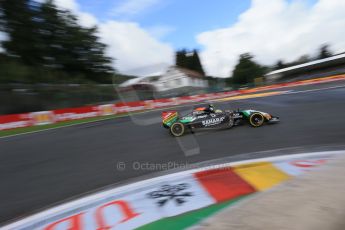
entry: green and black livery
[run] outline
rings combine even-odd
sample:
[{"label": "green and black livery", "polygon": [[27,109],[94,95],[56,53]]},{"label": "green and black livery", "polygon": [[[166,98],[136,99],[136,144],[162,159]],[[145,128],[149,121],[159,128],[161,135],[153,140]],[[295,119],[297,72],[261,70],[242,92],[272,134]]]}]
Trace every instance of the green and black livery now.
[{"label": "green and black livery", "polygon": [[202,129],[230,128],[236,125],[247,123],[254,127],[259,127],[266,123],[274,123],[279,121],[279,117],[273,116],[268,113],[255,110],[242,110],[232,111],[228,110],[226,111],[216,110],[212,112],[208,112],[207,109],[201,108],[197,108],[190,113],[184,116],[180,117],[178,111],[167,111],[162,113],[163,127],[167,128],[173,136],[180,137],[188,131],[193,133],[195,130]]}]

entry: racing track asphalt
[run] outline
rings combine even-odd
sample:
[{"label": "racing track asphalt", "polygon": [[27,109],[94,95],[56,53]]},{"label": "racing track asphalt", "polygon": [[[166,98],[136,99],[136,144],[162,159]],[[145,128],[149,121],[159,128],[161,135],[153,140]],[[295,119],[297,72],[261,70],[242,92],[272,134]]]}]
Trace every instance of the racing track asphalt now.
[{"label": "racing track asphalt", "polygon": [[[132,168],[133,162],[148,163],[163,163],[172,162],[176,164],[195,163],[230,156],[237,156],[244,153],[299,146],[332,145],[345,144],[345,88],[340,88],[292,94],[225,102],[216,105],[221,108],[251,108],[268,112],[281,117],[281,123],[274,125],[268,125],[258,128],[253,128],[245,125],[228,130],[209,131],[186,135],[178,140],[170,136],[167,130],[163,129],[160,123],[149,124],[153,121],[160,121],[160,112],[156,111],[137,115],[133,117],[125,117],[41,132],[0,139],[0,223],[20,216],[86,192],[143,175],[149,175],[154,171],[146,170],[136,170]],[[187,157],[180,146],[181,142],[183,147],[187,149],[197,147],[201,150],[199,154]],[[122,171],[116,168],[118,162],[124,162],[127,168]],[[345,85],[345,82],[336,82],[322,86]],[[178,109],[183,111],[190,110],[192,106],[186,106]],[[307,86],[303,89],[318,88],[322,85]]]}]

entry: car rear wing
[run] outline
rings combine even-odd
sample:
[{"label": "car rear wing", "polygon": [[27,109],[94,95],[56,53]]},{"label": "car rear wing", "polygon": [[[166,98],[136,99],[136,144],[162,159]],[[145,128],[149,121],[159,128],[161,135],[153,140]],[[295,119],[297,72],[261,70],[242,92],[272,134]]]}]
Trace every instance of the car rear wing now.
[{"label": "car rear wing", "polygon": [[178,118],[178,112],[176,111],[165,111],[163,112],[162,113],[162,118],[163,126],[167,128],[171,126]]}]

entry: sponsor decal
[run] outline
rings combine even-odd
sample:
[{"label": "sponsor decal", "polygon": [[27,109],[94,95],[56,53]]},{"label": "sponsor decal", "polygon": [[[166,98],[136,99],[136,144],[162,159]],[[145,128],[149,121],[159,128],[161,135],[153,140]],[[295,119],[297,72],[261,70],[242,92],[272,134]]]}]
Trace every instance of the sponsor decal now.
[{"label": "sponsor decal", "polygon": [[243,116],[239,113],[234,113],[233,116],[234,120],[235,119],[243,118]]},{"label": "sponsor decal", "polygon": [[133,208],[127,201],[123,200],[114,200],[92,209],[87,210],[83,212],[77,213],[50,223],[43,228],[45,230],[71,229],[77,230],[90,229],[110,229],[124,226],[126,223],[131,221],[141,215],[141,213],[137,213]]},{"label": "sponsor decal", "polygon": [[[196,117],[188,116],[187,117],[183,117],[182,120],[186,120],[187,122],[191,122],[197,119]],[[199,118],[199,117],[198,116],[198,118]]]},{"label": "sponsor decal", "polygon": [[174,202],[179,206],[187,202],[189,200],[186,198],[193,196],[193,193],[187,190],[190,186],[189,184],[185,183],[180,183],[182,184],[172,185],[163,185],[159,190],[148,193],[148,197],[154,199],[158,200],[157,201],[158,206],[164,206],[168,201]]},{"label": "sponsor decal", "polygon": [[300,159],[289,161],[276,162],[274,163],[276,167],[285,172],[293,176],[296,176],[301,174],[305,172],[314,170],[319,166],[325,164],[330,158],[331,157],[314,158],[310,157],[312,158],[307,159],[309,158]]},{"label": "sponsor decal", "polygon": [[209,120],[202,121],[202,125],[206,127],[216,125],[222,123],[224,121],[225,117],[218,117],[220,118],[207,119]]},{"label": "sponsor decal", "polygon": [[55,119],[54,120],[54,115],[52,111],[43,111],[41,112],[34,112],[30,114],[34,125],[43,125],[50,124],[54,123]]},{"label": "sponsor decal", "polygon": [[327,160],[325,159],[318,159],[316,160],[298,160],[290,162],[290,164],[296,166],[296,167],[307,168],[313,167],[324,164]]},{"label": "sponsor decal", "polygon": [[155,108],[154,104],[152,100],[146,100],[148,101],[144,101],[144,105],[145,109],[151,109]]},{"label": "sponsor decal", "polygon": [[162,116],[163,120],[164,120],[168,119],[176,114],[175,110],[174,112],[162,112]]},{"label": "sponsor decal", "polygon": [[87,118],[97,117],[98,116],[98,112],[88,112],[86,113],[68,113],[56,114],[55,117],[57,121],[61,121],[76,120]]},{"label": "sponsor decal", "polygon": [[146,107],[144,106],[122,106],[118,107],[117,105],[116,110],[116,112],[119,113],[133,112],[138,111],[142,111],[146,109]]},{"label": "sponsor decal", "polygon": [[174,98],[170,98],[172,99],[165,99],[155,100],[152,102],[153,108],[157,108],[162,107],[172,106],[178,104],[177,102],[176,104],[176,99]]},{"label": "sponsor decal", "polygon": [[177,116],[177,112],[163,112],[162,115],[163,123],[166,124],[174,120]]},{"label": "sponsor decal", "polygon": [[145,197],[147,201],[151,203],[153,207],[156,211],[155,212],[166,217],[178,215],[182,213],[197,209],[208,206],[215,203],[214,198],[206,191],[198,180],[194,176],[190,174],[185,176],[157,184],[156,186],[149,190],[145,190]]},{"label": "sponsor decal", "polygon": [[[96,229],[110,229],[122,223],[124,223],[131,220],[131,219],[135,218],[141,214],[139,213],[138,213],[134,210],[133,209],[129,203],[123,200],[116,200],[98,207],[95,213],[95,217],[98,228]],[[107,208],[108,210],[108,214],[111,209],[109,208],[114,208],[115,206],[117,213],[118,211],[117,216],[119,216],[118,214],[121,214],[119,220],[114,223],[110,223],[106,220],[111,218],[106,218],[107,216]],[[115,215],[114,215],[112,219],[114,219]]]},{"label": "sponsor decal", "polygon": [[114,111],[113,104],[107,104],[105,105],[100,105],[98,108],[98,109],[100,112],[100,114],[101,116],[112,115],[114,114]]},{"label": "sponsor decal", "polygon": [[206,118],[208,116],[206,115],[201,115],[199,116],[196,117],[200,119],[202,118]]},{"label": "sponsor decal", "polygon": [[[101,115],[102,111],[100,111],[100,107],[98,106],[85,106],[87,107],[82,107],[66,109],[61,109],[55,110],[53,111],[55,115],[55,120],[56,122],[65,121],[82,119],[87,118],[96,117]],[[104,110],[107,110],[108,105],[107,105],[104,107],[107,109]]]}]

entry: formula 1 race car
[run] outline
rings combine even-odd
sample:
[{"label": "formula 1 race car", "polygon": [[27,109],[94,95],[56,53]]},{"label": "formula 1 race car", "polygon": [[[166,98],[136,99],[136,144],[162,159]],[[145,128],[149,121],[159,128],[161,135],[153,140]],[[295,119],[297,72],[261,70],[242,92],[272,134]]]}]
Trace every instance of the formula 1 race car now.
[{"label": "formula 1 race car", "polygon": [[267,113],[259,111],[253,110],[245,110],[229,111],[231,110],[223,111],[214,109],[213,105],[209,105],[208,107],[202,107],[196,108],[190,113],[184,116],[180,117],[177,111],[167,111],[162,113],[163,127],[169,129],[171,134],[176,137],[180,137],[187,131],[194,133],[195,130],[200,129],[230,128],[237,125],[247,122],[254,127],[259,127],[265,123],[274,123],[279,122],[279,117],[273,116]]}]

